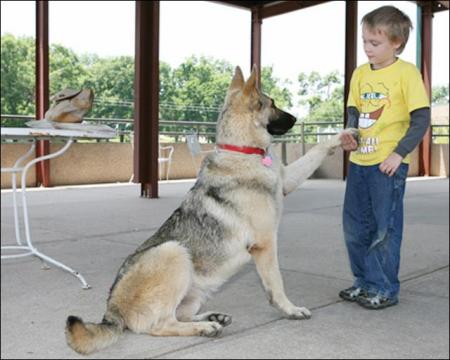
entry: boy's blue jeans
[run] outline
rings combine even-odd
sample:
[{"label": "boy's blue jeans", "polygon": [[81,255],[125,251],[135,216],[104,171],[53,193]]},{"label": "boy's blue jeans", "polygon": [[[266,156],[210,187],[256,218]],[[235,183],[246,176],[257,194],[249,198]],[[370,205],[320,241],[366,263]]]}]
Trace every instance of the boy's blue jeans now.
[{"label": "boy's blue jeans", "polygon": [[403,199],[405,188],[405,183],[408,171],[408,165],[402,163],[394,175],[390,177],[379,170],[379,165],[365,166],[350,163],[346,187],[343,216],[343,224],[345,240],[350,260],[351,269],[355,278],[354,286],[366,289],[370,295],[378,295],[390,298],[397,298],[400,286],[398,277],[403,226]]}]

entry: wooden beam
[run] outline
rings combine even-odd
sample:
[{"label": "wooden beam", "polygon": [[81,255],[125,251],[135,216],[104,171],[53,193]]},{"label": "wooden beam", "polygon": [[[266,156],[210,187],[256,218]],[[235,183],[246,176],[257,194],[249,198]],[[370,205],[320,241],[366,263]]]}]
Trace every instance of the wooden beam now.
[{"label": "wooden beam", "polygon": [[158,151],[159,131],[158,127],[159,117],[159,1],[136,1],[136,32],[135,55],[135,82],[134,137],[134,182],[141,183],[141,197],[158,198]]},{"label": "wooden beam", "polygon": [[231,0],[229,1],[210,1],[216,3],[223,5],[226,5],[238,8],[243,9],[251,10],[252,7],[260,5],[262,5],[260,4],[268,1],[253,1],[235,0]]},{"label": "wooden beam", "polygon": [[[433,14],[431,2],[430,4],[422,6],[421,17],[421,70],[426,90],[430,100],[432,95],[432,85],[431,81],[432,77],[431,71],[432,67],[432,22]],[[432,139],[431,128],[429,127],[423,138],[421,143],[419,146],[419,175],[424,176],[430,176],[431,158],[431,147]]]},{"label": "wooden beam", "polygon": [[446,9],[447,10],[449,10],[449,7],[450,1],[436,1],[439,3],[438,6],[440,5]]},{"label": "wooden beam", "polygon": [[431,7],[431,11],[434,13],[438,12],[445,11],[449,10],[449,1],[431,1],[427,0],[429,1],[413,1],[415,2],[421,7]]},{"label": "wooden beam", "polygon": [[261,75],[261,36],[262,20],[260,10],[261,12],[261,7],[253,7],[251,13],[251,61],[250,68],[251,70],[253,65],[256,65],[258,69],[258,75],[257,82],[258,86],[260,85]]},{"label": "wooden beam", "polygon": [[[35,72],[36,88],[36,95],[35,100],[36,106],[35,115],[37,120],[44,119],[44,115],[49,106],[49,55],[48,32],[48,1],[36,1],[36,28],[35,63],[36,68]],[[46,160],[36,163],[36,186],[42,186],[47,187],[51,186],[50,181],[50,161]],[[42,141],[37,141],[36,152],[36,157],[40,157],[49,154],[50,146],[48,140]]]},{"label": "wooden beam", "polygon": [[[358,19],[358,8],[357,1],[346,1],[345,38],[345,58],[344,81],[344,129],[347,125],[347,113],[346,106],[350,88],[350,83],[352,74],[357,64],[357,41]],[[349,160],[349,152],[344,151],[343,172],[343,179],[346,179],[347,175]]]},{"label": "wooden beam", "polygon": [[279,1],[272,4],[267,4],[262,7],[261,11],[261,15],[262,19],[265,19],[274,16],[283,14],[297,10],[302,9],[313,6],[328,2],[329,1]]}]

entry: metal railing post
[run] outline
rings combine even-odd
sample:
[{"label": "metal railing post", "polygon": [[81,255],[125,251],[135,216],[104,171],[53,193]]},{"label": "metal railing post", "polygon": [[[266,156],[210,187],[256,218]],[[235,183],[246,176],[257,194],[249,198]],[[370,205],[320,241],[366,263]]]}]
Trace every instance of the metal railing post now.
[{"label": "metal railing post", "polygon": [[283,140],[281,149],[282,157],[282,163],[285,165],[289,164],[287,162],[287,156],[286,141]]},{"label": "metal railing post", "polygon": [[305,153],[305,124],[303,120],[301,123],[301,137],[302,151],[301,155],[303,156]]}]

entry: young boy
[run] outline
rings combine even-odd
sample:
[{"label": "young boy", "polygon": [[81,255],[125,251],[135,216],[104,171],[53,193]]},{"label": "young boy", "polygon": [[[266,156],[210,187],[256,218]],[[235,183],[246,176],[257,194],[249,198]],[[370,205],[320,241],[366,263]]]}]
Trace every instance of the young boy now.
[{"label": "young boy", "polygon": [[359,128],[360,136],[358,143],[349,135],[343,139],[343,149],[351,151],[343,214],[344,235],[352,272],[355,278],[353,286],[340,292],[338,296],[349,301],[355,301],[360,305],[369,309],[381,309],[397,304],[400,284],[398,279],[403,223],[403,198],[408,170],[409,154],[420,142],[430,123],[430,105],[420,73],[414,65],[397,58],[406,45],[412,24],[408,16],[393,6],[384,6],[365,15],[362,20],[362,34],[365,52],[370,62],[355,69],[352,78],[347,106],[348,114],[348,127]]}]

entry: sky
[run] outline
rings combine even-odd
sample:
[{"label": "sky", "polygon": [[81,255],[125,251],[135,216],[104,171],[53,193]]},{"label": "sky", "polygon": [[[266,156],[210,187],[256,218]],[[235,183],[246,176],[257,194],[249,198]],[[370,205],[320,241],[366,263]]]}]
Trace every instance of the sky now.
[{"label": "sky", "polygon": [[[335,1],[263,20],[262,29],[262,66],[272,65],[275,77],[286,79],[294,86],[299,73],[317,71],[323,75],[337,69],[343,75],[344,66],[345,1]],[[250,31],[251,15],[249,11],[208,1],[161,1],[160,12],[160,59],[176,67],[191,55],[202,55],[225,60],[241,67],[246,76],[250,71]],[[49,1],[49,43],[58,43],[70,48],[77,53],[95,53],[101,56],[134,55],[135,9],[134,1]],[[432,85],[445,85],[449,83],[449,10],[435,14],[433,22],[433,62]],[[35,36],[35,1],[1,1],[1,34]],[[416,5],[409,1],[359,1],[358,24],[364,14],[382,5],[392,4],[406,13],[416,26]],[[416,33],[415,28],[410,35],[410,40],[401,56],[405,61],[416,62]],[[367,61],[362,48],[361,33],[358,29],[358,65]]]}]

